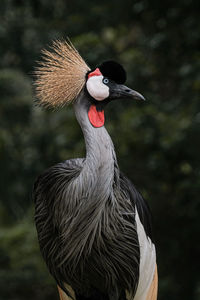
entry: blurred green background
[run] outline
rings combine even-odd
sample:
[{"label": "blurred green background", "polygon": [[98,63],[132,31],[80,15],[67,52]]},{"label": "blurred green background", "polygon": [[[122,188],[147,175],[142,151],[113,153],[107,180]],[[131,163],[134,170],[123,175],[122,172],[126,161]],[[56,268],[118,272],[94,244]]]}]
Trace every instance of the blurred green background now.
[{"label": "blurred green background", "polygon": [[200,103],[199,99],[200,81],[200,50],[199,1],[181,0],[173,1],[127,0],[75,1],[53,0],[0,0],[0,7],[0,201],[0,300],[42,300],[57,299],[56,287],[40,255],[33,218],[34,212],[30,195],[34,180],[43,170],[56,163],[70,158],[85,156],[85,147],[81,131],[76,121],[71,107],[54,112],[35,107],[32,89],[32,74],[36,60],[40,60],[40,51],[54,39],[69,36],[91,67],[107,59],[113,59],[122,63],[127,71],[128,77],[127,85],[141,92],[148,100],[144,103],[130,102],[125,100],[111,103],[106,112],[106,126],[114,141],[120,167],[132,180],[141,191],[150,204],[154,218],[154,230],[157,243],[157,250],[159,274],[159,300],[200,300],[200,198],[200,160],[199,156],[200,118]]}]

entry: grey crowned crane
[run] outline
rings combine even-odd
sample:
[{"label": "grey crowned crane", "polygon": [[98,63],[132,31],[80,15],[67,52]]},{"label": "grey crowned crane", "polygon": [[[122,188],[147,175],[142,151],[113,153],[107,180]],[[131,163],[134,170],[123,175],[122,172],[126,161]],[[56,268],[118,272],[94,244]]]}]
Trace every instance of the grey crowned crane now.
[{"label": "grey crowned crane", "polygon": [[137,92],[125,86],[126,74],[122,66],[114,61],[106,61],[91,70],[74,47],[69,41],[55,41],[50,50],[43,50],[43,60],[36,70],[36,95],[42,105],[57,107],[73,102],[74,111],[83,133],[86,146],[86,157],[67,160],[51,167],[38,177],[33,187],[33,197],[35,204],[35,220],[41,252],[51,274],[57,283],[61,300],[71,299],[82,300],[157,300],[157,277],[156,256],[151,225],[151,215],[147,204],[131,182],[119,169],[113,144],[105,126],[104,110],[109,102],[116,99],[127,98],[138,100],[144,100],[143,96]]}]

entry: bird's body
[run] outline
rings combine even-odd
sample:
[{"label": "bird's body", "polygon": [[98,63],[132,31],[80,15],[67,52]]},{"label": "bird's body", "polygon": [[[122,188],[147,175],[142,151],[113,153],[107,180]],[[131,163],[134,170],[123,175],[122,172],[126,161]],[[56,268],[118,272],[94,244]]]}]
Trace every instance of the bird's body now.
[{"label": "bird's body", "polygon": [[[60,297],[74,297],[78,300],[124,300],[128,299],[143,300],[155,300],[157,292],[156,273],[156,258],[151,227],[151,216],[147,205],[132,183],[120,172],[117,161],[112,141],[102,122],[102,112],[108,100],[96,101],[84,88],[75,101],[74,106],[76,117],[83,131],[86,147],[86,158],[72,159],[56,165],[45,171],[36,181],[33,193],[35,204],[35,218],[41,252],[51,273],[60,287]],[[127,87],[126,92],[130,92]]]}]

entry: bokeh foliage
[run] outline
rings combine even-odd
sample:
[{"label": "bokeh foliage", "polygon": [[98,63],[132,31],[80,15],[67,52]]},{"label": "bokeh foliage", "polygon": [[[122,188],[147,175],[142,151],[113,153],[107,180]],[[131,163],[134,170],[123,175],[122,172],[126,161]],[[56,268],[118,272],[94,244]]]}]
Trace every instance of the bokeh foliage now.
[{"label": "bokeh foliage", "polygon": [[200,245],[199,241],[200,229],[199,215],[200,211],[200,160],[199,156],[200,116],[199,92],[200,88],[199,7],[199,1],[185,0],[172,1],[128,0],[91,1],[39,0],[1,0],[0,11],[0,179],[0,225],[0,300],[56,299],[57,295],[55,284],[40,256],[33,219],[33,206],[30,195],[34,178],[46,168],[63,160],[84,155],[85,149],[82,134],[70,107],[59,111],[46,111],[34,106],[32,92],[32,74],[36,59],[40,60],[40,50],[54,39],[69,36],[91,67],[104,60],[112,58],[122,63],[126,68],[128,75],[127,85],[141,92],[149,100],[144,103],[135,103],[127,101],[113,102],[108,108],[106,114],[106,125],[113,139],[121,169],[128,175],[142,192],[152,208],[157,245],[159,276],[159,299],[164,300],[190,299],[195,300],[200,299]]}]

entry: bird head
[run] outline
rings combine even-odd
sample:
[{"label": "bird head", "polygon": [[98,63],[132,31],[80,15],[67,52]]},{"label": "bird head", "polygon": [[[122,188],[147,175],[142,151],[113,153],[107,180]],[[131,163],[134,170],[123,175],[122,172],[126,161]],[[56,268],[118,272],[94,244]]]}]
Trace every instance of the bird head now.
[{"label": "bird head", "polygon": [[138,100],[145,100],[143,96],[139,93],[131,89],[124,85],[126,78],[126,73],[123,67],[118,63],[114,61],[106,61],[99,65],[95,70],[88,72],[86,86],[88,93],[97,101],[112,100],[124,98],[132,98]]},{"label": "bird head", "polygon": [[95,69],[91,70],[75,48],[70,41],[55,41],[50,49],[51,50],[42,50],[42,61],[35,71],[36,78],[35,82],[36,90],[36,95],[39,100],[39,103],[46,106],[62,106],[71,102],[77,99],[79,95],[83,90],[87,93],[90,104],[88,110],[88,116],[91,123],[94,127],[101,127],[104,123],[104,114],[103,109],[105,105],[112,100],[124,98],[130,98],[138,100],[145,100],[141,94],[131,89],[124,85],[126,78],[126,73],[123,67],[119,63],[112,61],[106,61],[96,67]]},{"label": "bird head", "polygon": [[104,114],[104,106],[112,100],[120,99],[125,98],[130,98],[138,100],[145,100],[143,96],[139,93],[131,89],[124,85],[126,78],[126,73],[123,67],[118,63],[114,61],[106,61],[101,64],[95,69],[93,71],[89,71],[87,75],[86,87],[87,91],[91,97],[91,104],[88,110],[88,117],[91,124],[95,127],[99,127],[103,126],[105,121]]}]

